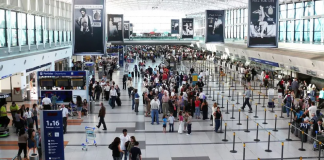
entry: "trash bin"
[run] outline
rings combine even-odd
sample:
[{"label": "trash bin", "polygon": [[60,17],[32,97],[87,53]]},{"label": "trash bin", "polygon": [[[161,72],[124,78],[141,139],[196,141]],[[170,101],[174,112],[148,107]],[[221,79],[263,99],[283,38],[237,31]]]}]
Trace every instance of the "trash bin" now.
[{"label": "trash bin", "polygon": [[30,159],[28,160],[39,160],[39,158],[38,154],[32,154],[31,156],[30,154]]},{"label": "trash bin", "polygon": [[88,113],[92,114],[94,110],[95,104],[95,102],[93,101],[91,102],[90,103],[90,107],[89,105],[90,109],[89,108],[90,112]]}]

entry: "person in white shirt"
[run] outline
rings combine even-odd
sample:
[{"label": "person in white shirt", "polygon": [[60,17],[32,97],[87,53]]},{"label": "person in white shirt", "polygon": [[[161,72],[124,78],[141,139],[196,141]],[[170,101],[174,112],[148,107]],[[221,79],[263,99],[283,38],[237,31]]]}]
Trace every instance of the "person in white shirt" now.
[{"label": "person in white shirt", "polygon": [[206,97],[204,93],[201,91],[199,94],[199,98],[201,102],[201,104],[204,98],[205,97]]},{"label": "person in white shirt", "polygon": [[128,90],[129,98],[131,98],[131,92],[133,89],[133,83],[131,79],[131,77],[126,83]]},{"label": "person in white shirt", "polygon": [[124,158],[122,157],[125,156],[124,159],[125,160],[127,160],[128,154],[127,147],[125,145],[127,141],[130,141],[130,137],[131,136],[127,135],[127,129],[123,129],[123,135],[122,133],[119,137],[121,142],[120,143],[121,150],[125,151],[124,152],[123,154],[121,151],[120,155],[120,159]]},{"label": "person in white shirt", "polygon": [[117,93],[115,89],[114,90],[114,86],[111,86],[110,94],[111,100],[111,106],[113,110],[115,106],[115,102],[117,95]]},{"label": "person in white shirt", "polygon": [[33,123],[32,117],[33,117],[32,111],[28,109],[30,108],[28,107],[27,106],[25,114],[24,115],[24,116],[27,120],[26,119],[27,123],[28,128],[29,126],[29,124]]},{"label": "person in white shirt", "polygon": [[316,107],[315,102],[311,102],[311,105],[305,113],[305,114],[308,113],[309,113],[309,115],[315,114],[316,116],[317,106]]},{"label": "person in white shirt", "polygon": [[62,112],[63,122],[63,133],[65,134],[67,130],[67,122],[68,114],[68,110],[65,106],[64,104],[60,106],[63,108],[61,108]]},{"label": "person in white shirt", "polygon": [[42,101],[43,109],[46,110],[51,110],[51,105],[50,107],[51,103],[51,99],[49,99],[47,94],[45,94],[45,96]]},{"label": "person in white shirt", "polygon": [[169,132],[174,132],[174,119],[176,118],[173,117],[173,113],[170,113],[170,115],[168,119],[169,123]]}]

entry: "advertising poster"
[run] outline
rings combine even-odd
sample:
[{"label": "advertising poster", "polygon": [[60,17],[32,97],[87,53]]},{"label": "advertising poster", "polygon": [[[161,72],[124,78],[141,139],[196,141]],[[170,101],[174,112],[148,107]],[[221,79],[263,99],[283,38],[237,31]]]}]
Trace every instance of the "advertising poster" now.
[{"label": "advertising poster", "polygon": [[125,39],[129,39],[130,38],[129,25],[129,21],[124,21],[124,37]]},{"label": "advertising poster", "polygon": [[123,22],[123,15],[113,14],[108,14],[108,42],[115,41],[123,41],[123,36],[124,38],[123,31],[124,27]]},{"label": "advertising poster", "polygon": [[207,27],[206,32],[205,41],[206,43],[211,42],[224,42],[224,24],[223,26],[224,20],[224,10],[206,10],[206,29]]},{"label": "advertising poster", "polygon": [[180,22],[179,24],[179,19],[171,19],[171,34],[179,34],[179,28]]},{"label": "advertising poster", "polygon": [[104,14],[105,8],[105,2],[101,0],[74,0],[74,10],[73,15],[74,23],[74,54],[104,54],[105,46],[105,24]]},{"label": "advertising poster", "polygon": [[193,21],[195,20],[192,18],[182,18],[182,38],[193,38],[194,32]]},{"label": "advertising poster", "polygon": [[134,34],[133,33],[133,24],[131,22],[129,26],[130,31],[130,35]]},{"label": "advertising poster", "polygon": [[249,28],[248,47],[278,47],[277,35],[278,25],[278,0],[249,0]]}]

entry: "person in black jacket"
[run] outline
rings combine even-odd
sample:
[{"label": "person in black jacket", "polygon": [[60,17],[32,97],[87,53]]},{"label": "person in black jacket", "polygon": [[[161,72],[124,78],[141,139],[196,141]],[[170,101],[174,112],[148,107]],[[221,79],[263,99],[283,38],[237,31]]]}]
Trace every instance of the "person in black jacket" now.
[{"label": "person in black jacket", "polygon": [[126,90],[126,83],[128,75],[126,73],[123,77],[123,89]]},{"label": "person in black jacket", "polygon": [[257,73],[255,70],[255,68],[252,68],[251,72],[252,74],[252,81],[254,81],[254,78]]},{"label": "person in black jacket", "polygon": [[201,93],[203,90],[204,84],[201,78],[197,83],[197,85]]},{"label": "person in black jacket", "polygon": [[99,86],[99,82],[98,81],[95,87],[96,100],[98,101],[100,98],[100,94],[102,93],[102,89],[100,85]]},{"label": "person in black jacket", "polygon": [[113,68],[114,67],[111,67],[108,72],[110,77],[110,81],[112,81]]}]

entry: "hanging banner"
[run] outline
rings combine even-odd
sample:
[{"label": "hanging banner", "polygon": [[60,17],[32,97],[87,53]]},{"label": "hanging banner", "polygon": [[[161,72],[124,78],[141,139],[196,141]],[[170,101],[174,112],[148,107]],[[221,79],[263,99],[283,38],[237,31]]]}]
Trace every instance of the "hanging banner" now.
[{"label": "hanging banner", "polygon": [[123,41],[124,34],[123,33],[123,27],[124,29],[123,20],[123,15],[112,14],[108,14],[108,33],[108,42],[117,41]]},{"label": "hanging banner", "polygon": [[105,21],[104,17],[105,7],[105,1],[101,0],[74,0],[74,10],[73,15],[74,23],[74,54],[104,54],[105,48]]},{"label": "hanging banner", "polygon": [[224,42],[224,25],[223,27],[224,19],[224,10],[206,10],[206,32],[205,41],[206,43],[211,42]]},{"label": "hanging banner", "polygon": [[179,34],[179,27],[180,23],[179,25],[179,19],[171,19],[171,34]]},{"label": "hanging banner", "polygon": [[195,19],[191,18],[182,18],[182,38],[193,38],[194,33],[193,20]]},{"label": "hanging banner", "polygon": [[129,21],[124,21],[124,37],[125,39],[129,39],[130,38],[129,25]]},{"label": "hanging banner", "polygon": [[131,22],[129,25],[130,35],[134,34],[133,33],[133,24]]},{"label": "hanging banner", "polygon": [[251,25],[248,27],[249,31],[248,43],[248,47],[278,47],[277,32],[278,34],[278,0],[249,0],[249,23],[247,24]]}]

